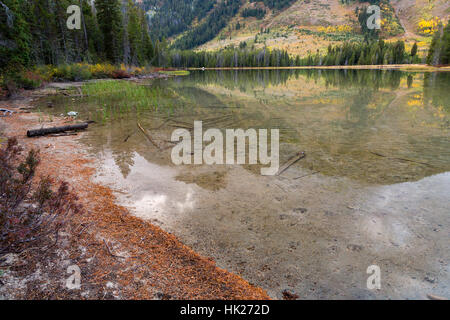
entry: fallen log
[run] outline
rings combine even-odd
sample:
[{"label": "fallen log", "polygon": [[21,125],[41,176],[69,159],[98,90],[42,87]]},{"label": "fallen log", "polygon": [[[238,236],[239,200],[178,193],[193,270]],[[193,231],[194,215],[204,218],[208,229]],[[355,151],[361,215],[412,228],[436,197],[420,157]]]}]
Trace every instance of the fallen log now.
[{"label": "fallen log", "polygon": [[88,123],[82,123],[80,124],[70,125],[58,127],[44,128],[32,130],[28,130],[27,132],[27,136],[30,137],[45,136],[45,135],[61,133],[69,131],[74,131],[83,130],[88,128]]}]

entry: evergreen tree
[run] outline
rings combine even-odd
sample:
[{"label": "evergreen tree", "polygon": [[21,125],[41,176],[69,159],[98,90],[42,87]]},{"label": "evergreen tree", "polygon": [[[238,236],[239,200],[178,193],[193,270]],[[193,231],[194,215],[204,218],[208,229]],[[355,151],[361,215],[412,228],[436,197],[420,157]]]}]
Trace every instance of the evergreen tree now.
[{"label": "evergreen tree", "polygon": [[415,42],[411,50],[411,57],[415,57],[417,53],[418,49],[417,43]]},{"label": "evergreen tree", "polygon": [[441,24],[438,30],[434,35],[429,51],[427,58],[427,64],[434,65],[446,65],[450,64],[450,26],[448,23],[445,28]]},{"label": "evergreen tree", "polygon": [[122,30],[123,32],[122,24],[121,5],[119,0],[96,0],[95,5],[97,12],[97,16],[99,27],[102,33],[104,48],[104,58],[114,62],[119,62],[122,55],[121,51],[122,45]]},{"label": "evergreen tree", "polygon": [[29,65],[30,61],[30,46],[31,36],[27,22],[25,12],[26,7],[17,0],[2,0],[0,3],[0,40],[2,40],[0,44],[0,70],[5,69],[10,67],[25,66]]}]

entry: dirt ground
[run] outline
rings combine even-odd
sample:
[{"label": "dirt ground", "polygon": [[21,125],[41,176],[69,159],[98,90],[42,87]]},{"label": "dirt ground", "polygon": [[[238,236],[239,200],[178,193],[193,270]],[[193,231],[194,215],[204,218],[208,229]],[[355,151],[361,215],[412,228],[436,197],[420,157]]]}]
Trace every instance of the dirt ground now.
[{"label": "dirt ground", "polygon": [[[72,218],[65,231],[59,233],[59,240],[55,248],[31,248],[19,254],[10,254],[0,259],[0,299],[269,299],[268,295],[261,289],[250,284],[238,276],[217,267],[211,258],[201,256],[183,244],[174,236],[151,224],[129,214],[128,210],[116,204],[116,199],[109,187],[93,182],[92,177],[96,170],[96,160],[88,155],[78,141],[82,134],[74,136],[26,138],[26,130],[30,128],[40,128],[41,117],[28,111],[32,99],[43,95],[54,94],[57,89],[44,89],[32,92],[25,92],[23,97],[14,100],[0,101],[0,108],[6,108],[17,112],[10,116],[0,118],[0,134],[2,144],[7,137],[16,137],[25,150],[33,148],[40,150],[41,163],[38,169],[38,176],[50,175],[54,180],[66,180],[78,196],[84,207],[84,214]],[[81,290],[69,290],[66,286],[66,281],[70,275],[67,271],[68,266],[77,265],[81,271]],[[52,119],[51,125],[73,123],[73,119]]]}]

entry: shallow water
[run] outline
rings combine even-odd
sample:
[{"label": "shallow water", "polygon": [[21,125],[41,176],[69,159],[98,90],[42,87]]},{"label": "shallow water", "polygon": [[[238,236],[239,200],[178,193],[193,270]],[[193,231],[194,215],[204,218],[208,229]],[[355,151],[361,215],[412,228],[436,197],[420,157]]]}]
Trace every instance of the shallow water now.
[{"label": "shallow water", "polygon": [[[57,115],[73,110],[80,112],[80,119],[97,120],[82,140],[99,159],[100,166],[97,179],[120,191],[119,200],[137,215],[161,226],[201,253],[214,258],[220,266],[237,273],[279,298],[283,289],[294,291],[303,298],[422,298],[427,292],[450,296],[450,249],[448,237],[450,229],[450,135],[450,73],[407,73],[395,71],[333,70],[265,70],[261,71],[197,71],[186,77],[129,84],[128,92],[119,84],[113,91],[95,92],[83,87],[84,97],[46,97],[36,103],[40,111]],[[258,166],[173,166],[170,160],[170,135],[175,128],[191,128],[194,120],[204,120],[204,128],[280,128],[280,157],[282,163],[300,150],[308,155],[279,177],[261,177]],[[378,264],[382,272],[382,289],[374,291],[366,289],[367,266]],[[137,121],[146,129],[159,148],[150,143],[137,127]]]},{"label": "shallow water", "polygon": [[[155,136],[163,148],[168,148],[171,132],[176,128],[191,128],[194,120],[204,120],[204,128],[255,128],[280,129],[281,139],[281,159],[285,160],[299,151],[305,151],[308,157],[297,165],[330,176],[343,176],[369,183],[386,184],[417,180],[433,174],[445,172],[450,169],[449,113],[450,109],[449,95],[450,75],[446,73],[423,74],[392,71],[360,70],[311,71],[264,70],[252,71],[193,72],[190,76],[135,84],[141,88],[148,87],[148,96],[121,96],[119,87],[115,93],[82,98],[53,97],[52,113],[58,114],[73,110],[80,112],[82,118],[90,118],[104,124],[95,126],[95,134],[89,135],[88,142],[98,149],[103,149],[106,136],[110,136],[111,144],[107,146],[114,151],[132,152],[140,147],[147,148],[147,142],[144,136],[139,134],[126,144],[121,143],[130,135],[136,133],[138,121]],[[48,112],[46,105],[48,99],[40,102],[41,110]]]}]

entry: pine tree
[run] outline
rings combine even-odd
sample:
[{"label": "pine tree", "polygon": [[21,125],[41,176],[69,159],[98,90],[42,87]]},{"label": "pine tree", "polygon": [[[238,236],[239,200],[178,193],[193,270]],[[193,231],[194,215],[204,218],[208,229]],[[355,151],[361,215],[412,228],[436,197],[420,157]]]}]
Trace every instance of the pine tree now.
[{"label": "pine tree", "polygon": [[119,0],[96,0],[95,5],[97,12],[97,18],[100,29],[102,33],[104,46],[104,58],[112,62],[117,63],[119,62],[122,54],[121,50],[122,46],[122,24],[121,5]]},{"label": "pine tree", "polygon": [[442,39],[443,44],[442,57],[442,64],[448,65],[449,63],[450,65],[450,21],[449,21],[444,30],[443,41]]},{"label": "pine tree", "polygon": [[138,9],[132,0],[128,0],[128,24],[127,29],[129,42],[130,54],[130,58],[131,58],[129,62],[132,64],[137,65],[144,60],[143,46],[140,27],[140,23],[138,13]]},{"label": "pine tree", "polygon": [[3,43],[0,47],[0,70],[13,67],[26,66],[30,64],[30,45],[31,35],[29,31],[29,27],[27,23],[23,3],[22,6],[18,0],[2,0],[0,3],[0,37],[3,41]]},{"label": "pine tree", "polygon": [[417,43],[415,42],[411,50],[411,57],[415,57],[417,53],[418,49]]},{"label": "pine tree", "polygon": [[436,32],[433,38],[429,51],[427,58],[427,63],[431,65],[442,65],[440,64],[446,65],[450,64],[450,26],[448,23],[445,28],[441,24],[440,31]]}]

